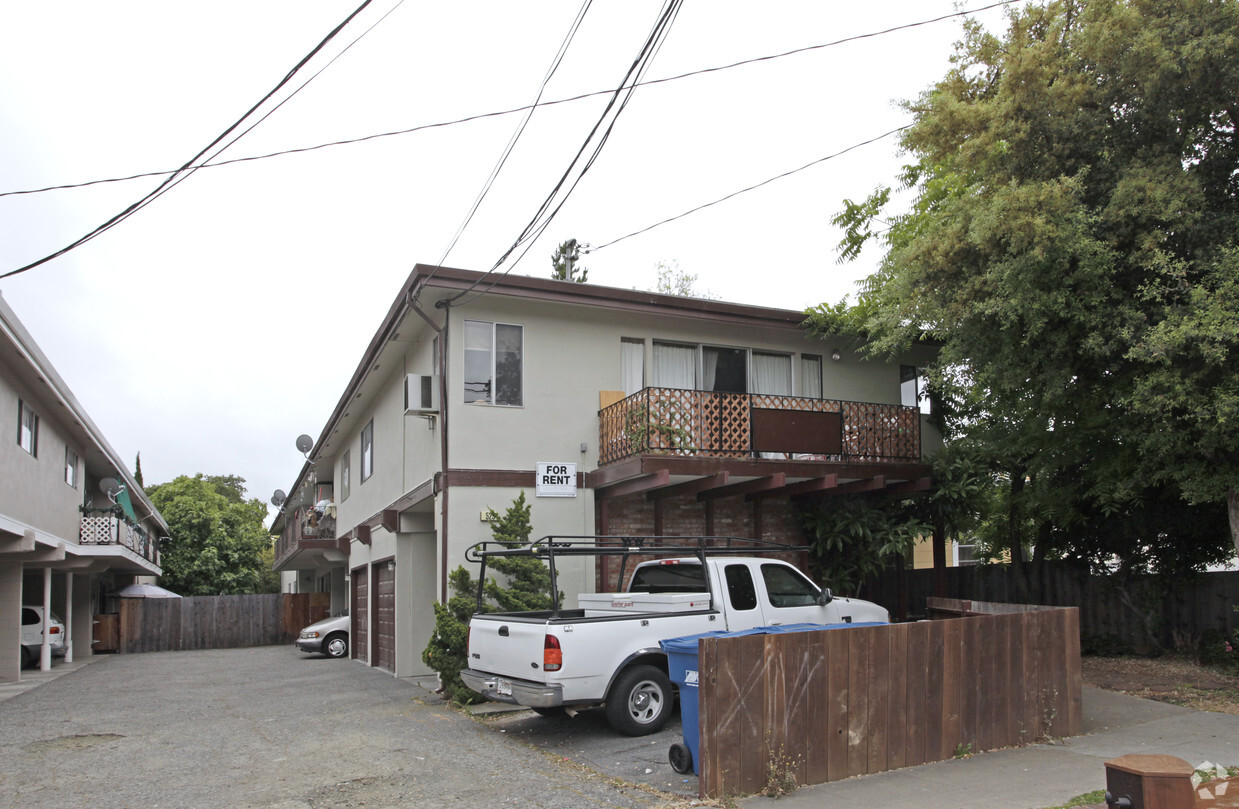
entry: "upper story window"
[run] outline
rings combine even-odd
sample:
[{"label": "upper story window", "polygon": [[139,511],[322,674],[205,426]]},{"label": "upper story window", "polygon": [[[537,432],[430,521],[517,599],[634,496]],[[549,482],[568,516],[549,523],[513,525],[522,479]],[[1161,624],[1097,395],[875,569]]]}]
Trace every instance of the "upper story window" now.
[{"label": "upper story window", "polygon": [[772,354],[753,351],[752,356],[752,393],[786,396],[793,396],[792,365],[792,357],[784,354]]},{"label": "upper story window", "polygon": [[523,402],[523,327],[518,325],[466,320],[464,326],[464,403],[483,403],[506,406],[521,406]]},{"label": "upper story window", "polygon": [[621,385],[625,396],[631,395],[645,388],[645,374],[644,370],[645,350],[645,345],[643,340],[628,338],[621,338]]},{"label": "upper story window", "polygon": [[823,394],[822,379],[822,357],[815,355],[801,355],[800,391],[799,396],[807,398],[822,398]]},{"label": "upper story window", "polygon": [[[653,346],[653,386],[724,393],[751,393],[784,396],[807,395],[796,392],[792,355],[771,353],[741,348],[655,342]],[[817,358],[817,372],[810,383],[818,392],[814,395],[820,399],[821,381],[820,358]]]},{"label": "upper story window", "polygon": [[351,486],[350,475],[351,477],[351,454],[350,450],[346,449],[341,462],[341,472],[340,476],[341,484],[341,503],[349,497]]},{"label": "upper story window", "polygon": [[908,407],[917,407],[923,415],[930,413],[930,404],[926,382],[925,369],[921,367],[900,365],[900,395],[901,405]]},{"label": "upper story window", "polygon": [[360,446],[361,479],[363,483],[373,474],[374,462],[374,427],[373,418],[363,429],[361,433]]},{"label": "upper story window", "polygon": [[72,487],[77,488],[78,455],[70,448],[66,446],[65,455],[65,482]]},{"label": "upper story window", "polygon": [[19,446],[33,456],[37,457],[39,417],[24,401],[19,400],[19,418],[18,441]]}]

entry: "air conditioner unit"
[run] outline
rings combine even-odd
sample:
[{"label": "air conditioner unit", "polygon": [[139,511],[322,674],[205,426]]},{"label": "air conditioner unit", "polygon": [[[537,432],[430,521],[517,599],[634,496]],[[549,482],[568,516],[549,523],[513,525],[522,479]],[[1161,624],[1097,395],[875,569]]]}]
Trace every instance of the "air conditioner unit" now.
[{"label": "air conditioner unit", "polygon": [[438,413],[440,408],[439,399],[439,376],[410,374],[405,379],[404,400],[406,414],[431,414]]}]

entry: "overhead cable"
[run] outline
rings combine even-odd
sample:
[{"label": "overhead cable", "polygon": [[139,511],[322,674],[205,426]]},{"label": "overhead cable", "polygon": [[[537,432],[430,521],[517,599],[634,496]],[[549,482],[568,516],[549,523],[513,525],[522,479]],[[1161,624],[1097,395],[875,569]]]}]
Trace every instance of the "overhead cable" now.
[{"label": "overhead cable", "polygon": [[[382,138],[411,134],[429,129],[449,127],[486,119],[526,112],[532,109],[573,103],[614,93],[613,88],[502,110],[466,116],[461,118],[307,146],[214,162],[197,168],[212,168],[302,153],[340,146],[354,145]],[[1001,0],[988,5],[911,23],[782,52],[641,82],[638,86],[652,86],[769,61],[876,37],[960,17],[965,17],[1026,0]],[[117,177],[13,191],[0,191],[0,197],[43,193],[173,174],[181,170],[162,170]]]},{"label": "overhead cable", "polygon": [[230,126],[186,162],[153,190],[80,238],[59,250],[40,259],[0,275],[1,280],[27,271],[63,255],[100,235],[126,219],[177,181],[183,173],[195,170],[195,165],[199,160],[233,132],[251,115],[281,89],[346,26],[373,1],[365,0],[340,23],[287,73],[275,86]]}]

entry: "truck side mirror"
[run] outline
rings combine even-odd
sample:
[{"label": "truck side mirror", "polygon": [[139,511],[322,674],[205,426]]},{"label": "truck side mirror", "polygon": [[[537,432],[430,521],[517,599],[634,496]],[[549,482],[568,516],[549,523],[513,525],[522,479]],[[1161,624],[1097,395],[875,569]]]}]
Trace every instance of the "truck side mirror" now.
[{"label": "truck side mirror", "polygon": [[820,606],[825,606],[832,602],[834,597],[830,588],[822,588],[817,599],[817,604]]}]

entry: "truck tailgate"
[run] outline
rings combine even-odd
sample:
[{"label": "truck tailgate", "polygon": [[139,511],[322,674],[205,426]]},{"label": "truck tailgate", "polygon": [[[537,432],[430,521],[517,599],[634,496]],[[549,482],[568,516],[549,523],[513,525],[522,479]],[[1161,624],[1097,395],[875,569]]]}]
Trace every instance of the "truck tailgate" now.
[{"label": "truck tailgate", "polygon": [[468,656],[468,667],[478,671],[523,679],[542,680],[543,651],[547,625],[545,620],[498,615],[492,616],[483,614],[473,616],[470,625]]}]

